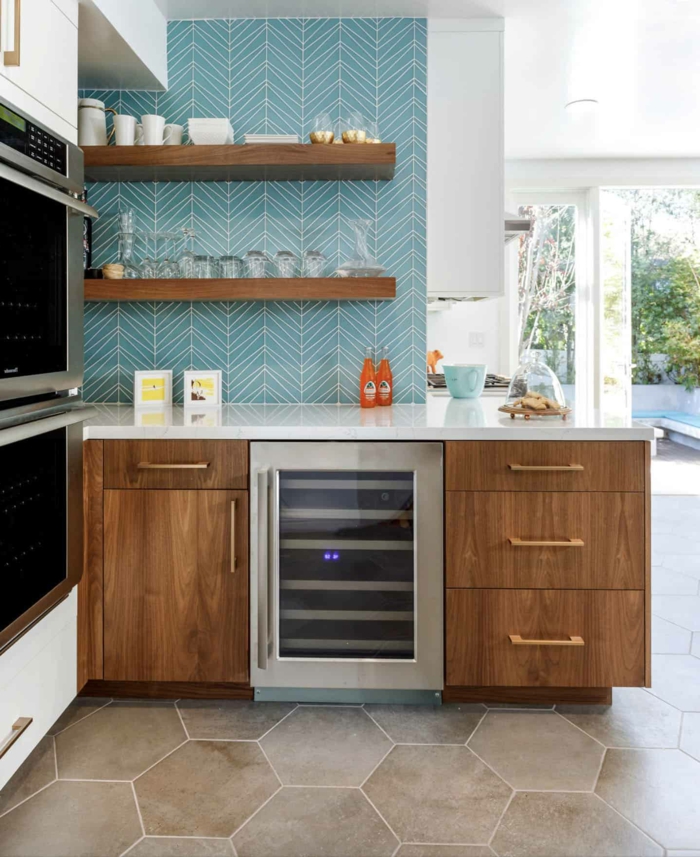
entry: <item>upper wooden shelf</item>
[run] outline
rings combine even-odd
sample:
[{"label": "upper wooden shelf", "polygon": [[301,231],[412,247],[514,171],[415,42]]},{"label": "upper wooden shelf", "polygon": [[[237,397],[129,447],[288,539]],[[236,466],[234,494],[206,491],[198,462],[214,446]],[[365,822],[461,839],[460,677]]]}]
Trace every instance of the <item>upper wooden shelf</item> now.
[{"label": "upper wooden shelf", "polygon": [[189,301],[286,300],[382,300],[396,298],[396,279],[391,277],[373,278],[337,278],[305,278],[219,279],[129,280],[89,279],[84,282],[86,301]]},{"label": "upper wooden shelf", "polygon": [[396,145],[392,143],[372,144],[313,145],[309,144],[261,144],[205,146],[92,146],[84,148],[85,178],[89,181],[231,181],[368,180],[388,180],[393,178],[396,164]]}]

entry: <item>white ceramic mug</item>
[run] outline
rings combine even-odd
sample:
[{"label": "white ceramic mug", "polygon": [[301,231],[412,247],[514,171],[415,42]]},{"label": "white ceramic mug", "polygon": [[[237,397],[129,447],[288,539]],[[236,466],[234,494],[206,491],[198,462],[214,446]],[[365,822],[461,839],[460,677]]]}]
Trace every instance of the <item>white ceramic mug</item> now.
[{"label": "white ceramic mug", "polygon": [[143,136],[143,144],[148,145],[162,145],[163,143],[165,120],[163,116],[148,114],[141,117],[141,124]]},{"label": "white ceramic mug", "polygon": [[164,145],[182,145],[183,129],[183,125],[173,124],[167,124],[164,128]]},{"label": "white ceramic mug", "polygon": [[113,122],[115,131],[115,144],[118,146],[131,146],[135,145],[137,128],[137,123],[135,117],[128,115],[123,115],[119,114],[114,116]]}]

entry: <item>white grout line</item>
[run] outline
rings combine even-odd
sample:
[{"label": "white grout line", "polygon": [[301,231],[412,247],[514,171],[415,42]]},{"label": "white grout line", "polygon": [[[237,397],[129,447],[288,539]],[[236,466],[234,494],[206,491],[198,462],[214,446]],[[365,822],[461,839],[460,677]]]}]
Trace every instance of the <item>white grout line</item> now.
[{"label": "white grout line", "polygon": [[60,734],[77,725],[112,704],[112,702],[115,700],[111,699],[103,705],[91,712],[82,717],[78,720],[70,724],[66,727],[53,734],[53,738]]},{"label": "white grout line", "polygon": [[488,713],[488,709],[486,709],[483,714],[476,726],[472,731],[465,742],[465,746],[468,746],[470,742],[479,728],[483,722]]},{"label": "white grout line", "polygon": [[131,781],[134,782],[142,777],[157,765],[159,764],[183,746],[188,743],[189,739],[186,739],[176,747],[150,766]]},{"label": "white grout line", "polygon": [[366,793],[360,788],[361,793],[383,822],[392,834],[397,840],[400,846],[402,842],[401,837],[400,838],[386,819]]},{"label": "white grout line", "polygon": [[[266,801],[233,832],[229,838],[232,840],[259,812],[281,791],[283,787],[281,785]],[[235,850],[235,844],[234,847]]]},{"label": "white grout line", "polygon": [[265,750],[259,742],[255,742],[258,746],[263,755],[271,769],[281,786],[285,785],[284,784],[272,763]]},{"label": "white grout line", "polygon": [[57,751],[56,740],[55,736],[51,736],[52,738],[54,762],[55,779],[58,779],[58,772]]},{"label": "white grout line", "polygon": [[362,709],[365,713],[370,719],[380,730],[387,738],[392,744],[399,743],[401,742],[395,742],[385,729],[382,727],[370,713],[363,704]]},{"label": "white grout line", "polygon": [[119,857],[125,857],[141,842],[146,838],[142,835],[138,840],[130,845]]},{"label": "white grout line", "polygon": [[182,713],[179,708],[177,703],[179,700],[175,701],[175,708],[177,712],[185,734],[187,739],[190,739],[190,735],[183,718]]},{"label": "white grout line", "polygon": [[58,780],[52,780],[52,781],[18,803],[9,809],[1,813],[0,814],[0,819],[12,812],[19,807],[28,801],[32,799],[37,795],[56,783]]},{"label": "white grout line", "polygon": [[500,774],[478,754],[469,746],[465,744],[465,748],[472,754],[504,783],[511,789],[515,790],[514,786],[513,786]]},{"label": "white grout line", "polygon": [[557,715],[562,719],[570,726],[574,727],[576,729],[588,738],[594,741],[605,750],[608,747],[599,740],[587,732],[579,726],[568,719],[565,714],[563,714],[554,708],[553,713]]},{"label": "white grout line", "polygon": [[126,779],[104,779],[90,778],[62,777],[58,778],[57,782],[73,782],[96,783],[122,783],[129,784],[133,781]]},{"label": "white grout line", "polygon": [[143,835],[146,835],[145,827],[138,800],[133,781],[130,783],[134,800],[140,823]]},{"label": "white grout line", "polygon": [[510,796],[500,816],[488,841],[487,845],[490,847],[505,816],[517,792],[513,791]]},{"label": "white grout line", "polygon": [[361,783],[360,788],[364,787],[364,786],[379,767],[386,759],[396,746],[392,743],[388,750]]},{"label": "white grout line", "polygon": [[292,710],[285,715],[279,720],[269,729],[261,736],[256,740],[261,741],[271,732],[300,707],[297,703]]},{"label": "white grout line", "polygon": [[598,794],[594,792],[594,797],[598,799],[607,806],[621,818],[631,825],[635,829],[646,837],[652,842],[661,848],[664,854],[667,853],[663,845],[655,839],[648,833],[626,816],[624,815],[612,805]]}]

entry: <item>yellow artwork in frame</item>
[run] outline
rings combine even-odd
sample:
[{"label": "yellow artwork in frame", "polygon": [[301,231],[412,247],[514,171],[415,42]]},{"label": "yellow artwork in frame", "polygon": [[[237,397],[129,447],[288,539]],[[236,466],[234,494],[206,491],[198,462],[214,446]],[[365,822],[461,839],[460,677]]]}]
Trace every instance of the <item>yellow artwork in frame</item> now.
[{"label": "yellow artwork in frame", "polygon": [[157,371],[138,371],[134,373],[134,406],[168,406],[172,404],[172,370],[159,370]]},{"label": "yellow artwork in frame", "polygon": [[206,370],[204,371],[185,371],[184,376],[184,403],[186,407],[219,407],[222,403],[222,372],[218,370]]}]

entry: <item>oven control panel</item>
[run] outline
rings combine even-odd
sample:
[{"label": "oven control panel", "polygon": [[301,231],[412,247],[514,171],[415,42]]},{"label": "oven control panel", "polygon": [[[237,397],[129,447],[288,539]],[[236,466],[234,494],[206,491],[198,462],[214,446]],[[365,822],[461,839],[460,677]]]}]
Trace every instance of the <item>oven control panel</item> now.
[{"label": "oven control panel", "polygon": [[0,103],[0,142],[22,153],[62,175],[66,176],[66,144],[48,132],[40,128],[24,117]]}]

